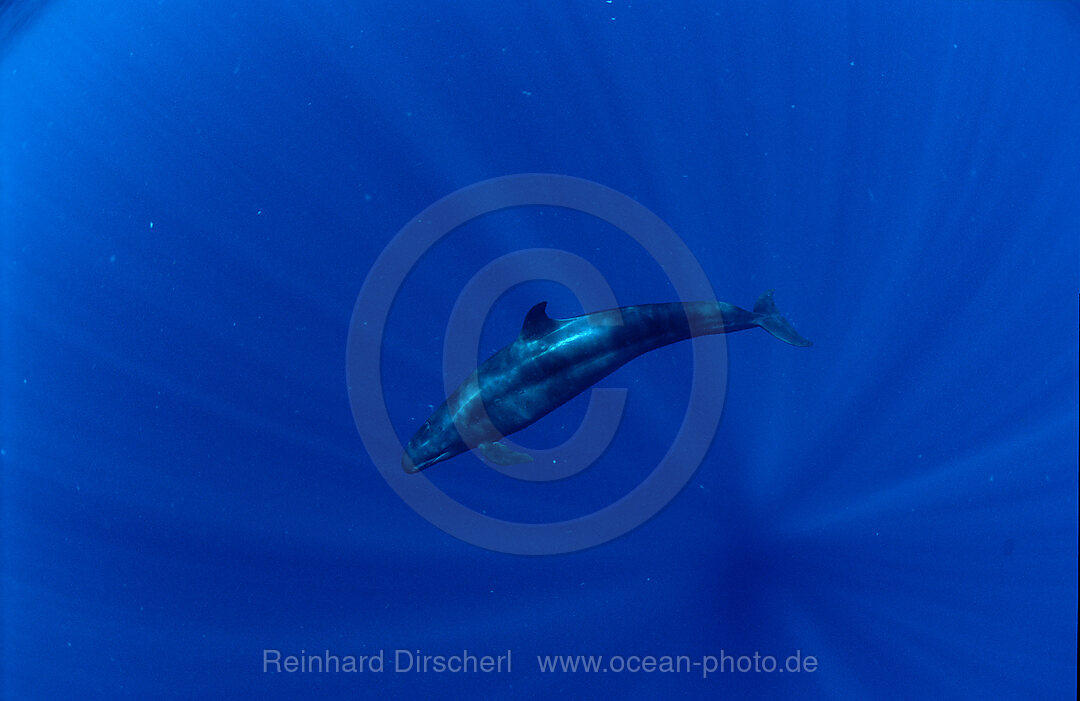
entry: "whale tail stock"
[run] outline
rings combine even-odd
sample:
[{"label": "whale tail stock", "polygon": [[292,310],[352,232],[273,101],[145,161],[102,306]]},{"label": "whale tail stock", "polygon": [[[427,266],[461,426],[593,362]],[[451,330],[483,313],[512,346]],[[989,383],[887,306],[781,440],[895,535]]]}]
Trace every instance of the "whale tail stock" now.
[{"label": "whale tail stock", "polygon": [[768,290],[758,298],[753,308],[754,313],[759,316],[754,322],[775,337],[793,346],[804,347],[812,346],[812,342],[802,337],[780,313],[775,304],[773,297],[774,290]]}]

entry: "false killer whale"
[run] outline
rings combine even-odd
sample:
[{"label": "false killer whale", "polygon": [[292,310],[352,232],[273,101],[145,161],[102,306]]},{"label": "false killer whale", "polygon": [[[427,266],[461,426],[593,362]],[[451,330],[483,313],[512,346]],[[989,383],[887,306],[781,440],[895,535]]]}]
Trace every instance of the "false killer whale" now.
[{"label": "false killer whale", "polygon": [[402,468],[412,474],[475,447],[491,461],[503,465],[532,461],[530,456],[518,452],[499,442],[502,437],[527,427],[634,358],[662,346],[701,335],[726,333],[757,327],[794,346],[811,346],[778,312],[770,289],[757,300],[752,312],[723,302],[664,303],[622,307],[564,319],[549,318],[544,301],[529,310],[518,338],[491,356],[427,419],[408,444],[402,457]]}]

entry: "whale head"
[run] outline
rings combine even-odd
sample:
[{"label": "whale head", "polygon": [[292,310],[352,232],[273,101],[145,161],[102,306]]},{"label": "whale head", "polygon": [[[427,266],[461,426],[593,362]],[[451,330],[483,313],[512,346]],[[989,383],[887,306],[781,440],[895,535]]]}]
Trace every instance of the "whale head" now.
[{"label": "whale head", "polygon": [[420,428],[406,446],[401,462],[403,470],[407,473],[415,473],[463,452],[467,449],[456,428],[444,403]]}]

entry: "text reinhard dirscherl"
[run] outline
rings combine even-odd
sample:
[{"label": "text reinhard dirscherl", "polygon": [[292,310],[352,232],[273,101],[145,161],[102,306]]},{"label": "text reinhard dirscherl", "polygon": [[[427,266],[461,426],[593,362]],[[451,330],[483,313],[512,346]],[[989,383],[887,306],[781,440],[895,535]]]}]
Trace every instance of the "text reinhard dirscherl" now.
[{"label": "text reinhard dirscherl", "polygon": [[385,671],[404,673],[412,672],[429,673],[511,673],[512,651],[508,649],[505,654],[493,655],[477,655],[466,650],[453,654],[424,654],[421,650],[397,649],[390,651],[382,650],[370,655],[337,655],[326,649],[320,654],[312,654],[303,649],[297,654],[285,654],[275,649],[263,649],[262,672],[307,673],[381,673]]}]

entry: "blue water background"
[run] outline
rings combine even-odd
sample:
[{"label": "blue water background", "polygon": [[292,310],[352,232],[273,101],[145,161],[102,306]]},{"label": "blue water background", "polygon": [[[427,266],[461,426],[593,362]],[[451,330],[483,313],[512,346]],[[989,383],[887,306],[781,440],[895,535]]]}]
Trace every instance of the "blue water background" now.
[{"label": "blue water background", "polygon": [[[1080,10],[1068,2],[741,3],[153,2],[51,2],[5,39],[2,57],[2,314],[3,626],[2,698],[1075,698],[1077,595],[1078,236],[1080,223]],[[708,456],[688,486],[655,518],[619,540],[572,555],[530,558],[479,550],[437,530],[398,499],[369,460],[352,419],[345,382],[345,343],[354,300],[378,253],[408,220],[440,197],[479,180],[524,171],[583,176],[630,195],[664,219],[688,243],[721,299],[747,307],[766,288],[813,348],[791,348],[756,330],[727,336],[730,369],[724,418]],[[581,213],[530,207],[495,213],[458,230],[417,264],[389,317],[383,369],[391,418],[403,442],[442,398],[442,335],[456,296],[474,273],[500,254],[535,246],[565,249],[593,262],[625,305],[677,299],[662,271],[622,233]],[[606,505],[639,483],[667,448],[681,423],[692,377],[689,347],[671,347],[635,361],[602,383],[630,389],[628,408],[611,451],[584,475],[552,484],[513,483],[466,455],[431,470],[431,479],[458,499],[499,517],[541,521],[569,518]],[[406,647],[433,654],[514,652],[511,674],[263,674],[265,649],[363,654]],[[536,655],[777,655],[815,655],[818,671],[798,674],[540,674]],[[513,338],[528,307],[547,298],[554,316],[581,311],[567,290],[539,282],[518,287],[499,301],[484,328],[484,354]],[[586,406],[580,398],[521,436],[526,445],[553,446],[572,433]]]}]

